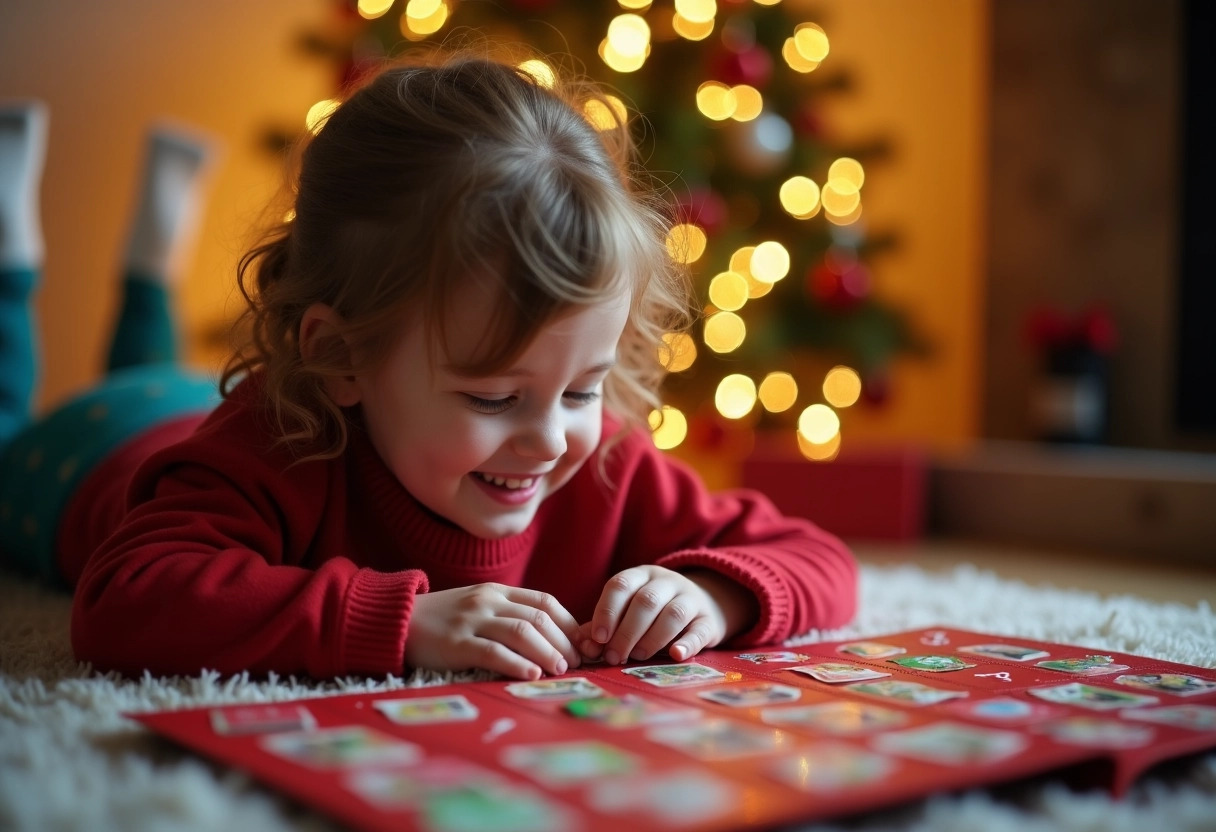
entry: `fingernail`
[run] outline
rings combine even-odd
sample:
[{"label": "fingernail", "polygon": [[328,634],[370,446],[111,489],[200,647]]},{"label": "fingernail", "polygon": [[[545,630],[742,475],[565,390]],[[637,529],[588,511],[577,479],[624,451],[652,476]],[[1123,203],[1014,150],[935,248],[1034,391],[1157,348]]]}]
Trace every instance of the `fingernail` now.
[{"label": "fingernail", "polygon": [[594,637],[598,643],[603,644],[607,642],[609,635],[606,627],[602,627],[595,628]]},{"label": "fingernail", "polygon": [[604,658],[606,663],[610,665],[616,665],[621,663],[621,656],[616,650],[608,650],[605,654]]},{"label": "fingernail", "polygon": [[563,659],[559,659],[555,666],[555,675],[561,675],[565,673],[568,668],[567,662]]}]

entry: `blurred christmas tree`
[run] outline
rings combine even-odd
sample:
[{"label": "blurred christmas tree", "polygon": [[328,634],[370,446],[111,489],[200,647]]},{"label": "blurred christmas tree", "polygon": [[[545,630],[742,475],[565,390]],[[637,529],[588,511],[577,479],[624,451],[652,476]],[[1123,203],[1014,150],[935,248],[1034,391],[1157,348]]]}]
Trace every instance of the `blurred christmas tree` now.
[{"label": "blurred christmas tree", "polygon": [[338,97],[366,71],[419,45],[435,45],[462,31],[499,43],[526,44],[542,55],[573,56],[582,71],[613,89],[627,107],[649,171],[670,188],[673,255],[689,262],[706,315],[694,334],[670,341],[678,369],[668,380],[663,424],[656,432],[656,444],[669,448],[681,444],[726,454],[747,452],[754,429],[798,425],[797,444],[809,459],[832,459],[841,445],[839,410],[860,401],[880,406],[889,394],[889,363],[898,352],[924,352],[924,346],[903,315],[874,296],[868,262],[895,241],[892,234],[863,233],[861,196],[866,164],[884,157],[888,149],[882,140],[851,147],[835,142],[819,118],[823,97],[849,93],[850,75],[830,66],[828,36],[805,1],[784,0],[338,0],[332,26],[303,36],[303,46],[336,62]]}]

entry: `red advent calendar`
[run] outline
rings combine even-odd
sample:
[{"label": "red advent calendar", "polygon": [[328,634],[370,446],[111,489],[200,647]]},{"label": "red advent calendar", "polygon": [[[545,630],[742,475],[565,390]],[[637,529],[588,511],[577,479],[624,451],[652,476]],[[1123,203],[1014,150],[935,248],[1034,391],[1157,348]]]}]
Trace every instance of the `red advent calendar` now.
[{"label": "red advent calendar", "polygon": [[1216,747],[1216,671],[1130,655],[942,627],[792,648],[704,652],[690,661],[590,667],[538,682],[492,681],[335,696],[272,704],[242,704],[128,715],[153,731],[214,760],[248,771],[258,779],[357,829],[464,832],[746,829],[853,814],[944,791],[1002,783],[1034,775],[1055,774],[1077,784],[1106,786],[1118,796],[1145,770],[1160,761]]}]

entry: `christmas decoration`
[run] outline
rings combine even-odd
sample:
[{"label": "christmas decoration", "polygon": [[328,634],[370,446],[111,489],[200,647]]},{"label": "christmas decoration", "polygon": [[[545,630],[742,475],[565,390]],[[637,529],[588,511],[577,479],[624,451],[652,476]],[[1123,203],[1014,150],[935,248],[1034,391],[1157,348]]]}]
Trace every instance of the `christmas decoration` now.
[{"label": "christmas decoration", "polygon": [[[750,448],[750,442],[726,438],[772,427],[796,428],[809,407],[880,406],[895,394],[889,364],[898,352],[924,353],[925,345],[900,312],[881,301],[881,274],[871,269],[871,260],[896,242],[894,233],[871,233],[864,227],[862,189],[868,165],[882,162],[889,150],[883,140],[847,145],[834,139],[820,108],[829,96],[848,94],[855,85],[846,68],[834,66],[828,33],[807,2],[772,0],[338,0],[332,26],[301,38],[307,49],[334,62],[337,98],[378,62],[418,47],[443,43],[526,44],[540,56],[572,56],[579,70],[607,85],[625,105],[649,171],[669,188],[674,251],[685,253],[705,313],[691,340],[672,344],[665,358],[676,358],[664,395],[670,405],[652,419],[666,448],[684,441],[712,454]],[[825,375],[843,368],[853,374],[864,394],[822,404]],[[834,435],[823,442],[801,435],[797,444],[809,459],[831,459],[840,445],[838,415]]]}]

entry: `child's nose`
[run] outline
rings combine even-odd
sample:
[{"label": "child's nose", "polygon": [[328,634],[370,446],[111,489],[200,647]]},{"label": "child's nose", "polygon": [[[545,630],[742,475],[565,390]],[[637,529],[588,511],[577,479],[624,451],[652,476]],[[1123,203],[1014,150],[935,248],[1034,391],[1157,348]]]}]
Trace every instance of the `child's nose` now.
[{"label": "child's nose", "polygon": [[554,460],[566,452],[567,444],[562,421],[551,417],[531,421],[518,435],[516,441],[516,451],[522,455],[543,460]]}]

